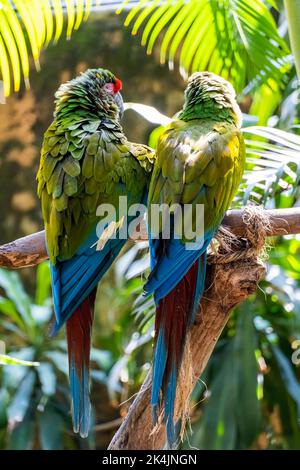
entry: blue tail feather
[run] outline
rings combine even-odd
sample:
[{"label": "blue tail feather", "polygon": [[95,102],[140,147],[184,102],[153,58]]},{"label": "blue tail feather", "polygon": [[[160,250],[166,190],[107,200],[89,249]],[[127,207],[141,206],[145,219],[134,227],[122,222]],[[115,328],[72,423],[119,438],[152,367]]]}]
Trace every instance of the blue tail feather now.
[{"label": "blue tail feather", "polygon": [[187,332],[195,319],[200,299],[204,291],[206,272],[206,251],[211,239],[211,233],[205,237],[204,243],[200,250],[186,250],[185,245],[179,240],[159,241],[150,240],[152,250],[151,257],[155,254],[156,258],[152,264],[153,269],[145,288],[146,294],[153,292],[157,307],[155,327],[156,335],[153,364],[152,406],[154,423],[157,421],[158,407],[163,404],[164,411],[164,420],[166,427],[168,445],[173,448],[176,441],[176,436],[174,420],[174,411],[177,381],[185,344]]},{"label": "blue tail feather", "polygon": [[167,434],[167,440],[172,449],[173,445],[174,446],[176,439],[174,421],[174,412],[176,392],[177,380],[177,372],[175,362],[172,368],[166,389],[165,398],[165,408],[164,419],[166,424]]},{"label": "blue tail feather", "polygon": [[166,365],[167,359],[167,354],[165,341],[164,336],[164,331],[161,329],[158,335],[157,341],[155,347],[153,363],[152,396],[151,401],[152,407],[153,417],[155,424],[157,421],[157,411],[159,403],[159,397],[162,386]]}]

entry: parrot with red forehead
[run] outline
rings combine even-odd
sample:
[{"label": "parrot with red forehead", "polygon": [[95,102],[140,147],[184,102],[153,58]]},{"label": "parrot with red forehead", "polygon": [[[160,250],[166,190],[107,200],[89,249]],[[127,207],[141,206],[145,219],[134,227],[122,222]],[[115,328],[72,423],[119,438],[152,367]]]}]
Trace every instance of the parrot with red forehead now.
[{"label": "parrot with red forehead", "polygon": [[[156,159],[150,185],[148,200],[150,254],[151,258],[151,272],[144,288],[147,294],[154,294],[156,306],[154,357],[153,364],[152,406],[155,423],[158,418],[158,412],[162,409],[167,431],[168,442],[172,447],[176,440],[174,421],[174,408],[178,375],[184,351],[188,330],[193,323],[205,285],[207,250],[220,225],[226,211],[229,207],[241,181],[245,158],[245,146],[240,132],[241,120],[241,113],[237,104],[234,90],[230,83],[215,74],[204,72],[196,72],[189,78],[183,107],[163,132],[158,141]],[[164,229],[162,216],[154,228],[151,206],[164,204],[170,207],[170,237],[164,237],[163,233]],[[189,213],[192,217],[193,239],[185,237],[184,216]],[[203,208],[203,230],[198,233],[196,229],[197,204]],[[172,212],[171,208],[176,205],[183,209],[183,218],[176,217],[176,211]]]},{"label": "parrot with red forehead", "polygon": [[[149,183],[155,155],[148,147],[128,142],[119,121],[123,111],[123,103],[120,91],[123,83],[109,71],[100,68],[88,70],[76,78],[60,86],[56,93],[54,120],[45,133],[37,178],[46,235],[46,243],[50,261],[52,288],[56,321],[53,330],[54,334],[66,323],[73,424],[74,430],[84,437],[88,435],[90,415],[89,384],[90,349],[94,302],[98,283],[109,268],[126,242],[126,236],[118,237],[121,228],[132,219],[119,215],[119,196],[127,196],[127,205],[146,203]],[[100,204],[111,204],[115,209],[116,220],[111,220],[113,231],[108,231],[106,226],[99,229],[99,217],[95,214]],[[99,250],[99,238],[104,237],[102,245]]]}]

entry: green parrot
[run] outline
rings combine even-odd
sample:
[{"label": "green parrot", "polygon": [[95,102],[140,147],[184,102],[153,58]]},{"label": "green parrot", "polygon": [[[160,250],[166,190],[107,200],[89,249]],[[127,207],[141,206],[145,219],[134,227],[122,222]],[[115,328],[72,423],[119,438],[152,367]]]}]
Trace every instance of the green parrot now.
[{"label": "green parrot", "polygon": [[[110,71],[99,68],[88,70],[76,78],[60,86],[56,94],[54,119],[44,136],[39,169],[37,174],[38,192],[41,202],[46,234],[46,244],[50,260],[52,288],[56,321],[53,330],[53,334],[66,322],[73,423],[74,430],[84,437],[88,435],[90,410],[89,393],[89,375],[90,345],[94,303],[97,285],[126,242],[127,232],[125,237],[117,237],[121,230],[132,218],[119,212],[119,196],[127,196],[127,205],[146,203],[149,183],[155,155],[148,147],[128,142],[119,123],[123,108],[120,92],[122,84]],[[115,210],[115,217],[104,226],[100,224],[96,213],[97,207],[109,203]]]},{"label": "green parrot", "polygon": [[[204,288],[206,269],[207,249],[235,195],[243,175],[245,156],[245,145],[240,132],[241,120],[241,113],[235,99],[235,92],[230,83],[215,74],[205,72],[193,74],[188,80],[183,108],[165,129],[158,141],[157,156],[151,180],[148,199],[150,256],[151,260],[151,272],[145,286],[145,293],[154,295],[156,306],[154,362],[153,368],[152,403],[154,418],[156,422],[160,406],[164,405],[164,417],[169,445],[173,446],[176,440],[174,424],[174,406],[176,394],[176,385],[188,330],[194,320]],[[163,217],[155,227],[151,210],[156,205],[165,204],[170,207],[170,237],[164,236]],[[203,231],[197,228],[197,207],[203,209]],[[185,235],[184,219],[191,220],[189,228],[193,228],[192,238]],[[178,217],[177,211],[171,207],[181,207],[183,217]]]}]

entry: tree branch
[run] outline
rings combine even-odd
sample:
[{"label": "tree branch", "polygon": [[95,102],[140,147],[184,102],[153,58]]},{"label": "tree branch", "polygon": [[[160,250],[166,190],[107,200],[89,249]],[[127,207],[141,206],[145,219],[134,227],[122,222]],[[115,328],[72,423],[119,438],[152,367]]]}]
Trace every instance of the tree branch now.
[{"label": "tree branch", "polygon": [[[48,258],[45,243],[45,235],[44,230],[36,233],[16,240],[7,244],[0,246],[0,267],[12,268],[14,269],[36,265]],[[279,209],[266,211],[269,217],[272,229],[269,235],[272,236],[300,233],[300,208],[293,208],[291,209]],[[242,210],[232,210],[228,211],[223,221],[223,225],[228,227],[231,232],[240,237],[245,236],[246,230],[245,224],[243,223]],[[132,238],[137,240],[140,233],[140,239],[147,239],[146,229],[143,225],[139,233],[135,234]]]},{"label": "tree branch", "polygon": [[[196,324],[191,328],[189,344],[190,346],[188,359],[192,372],[190,381],[179,380],[176,403],[175,417],[179,418],[187,403],[196,382],[203,371],[226,324],[233,307],[247,299],[257,289],[257,284],[264,274],[265,269],[262,263],[257,260],[247,259],[225,264],[215,264],[208,267],[205,292],[202,298]],[[112,440],[109,449],[160,449],[164,447],[165,441],[165,430],[163,424],[152,433],[152,422],[150,401],[151,387],[151,374],[149,374],[137,396],[131,406],[124,421]],[[35,265],[47,258],[43,231],[0,246],[0,265],[9,268],[18,268]],[[271,236],[300,233],[300,208],[266,211],[270,222],[270,228],[267,234]],[[240,237],[246,237],[247,227],[243,220],[243,212],[239,210],[234,210],[227,213],[223,223],[231,232]]]},{"label": "tree branch", "polygon": [[47,259],[48,257],[45,244],[45,231],[41,231],[0,246],[0,266],[14,269],[33,266]]}]

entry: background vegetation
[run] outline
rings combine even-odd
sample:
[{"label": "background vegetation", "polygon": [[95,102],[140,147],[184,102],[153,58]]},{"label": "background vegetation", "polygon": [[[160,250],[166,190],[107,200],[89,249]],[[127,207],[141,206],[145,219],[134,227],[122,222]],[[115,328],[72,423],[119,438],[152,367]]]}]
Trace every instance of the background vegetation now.
[{"label": "background vegetation", "polygon": [[[137,7],[139,2],[126,2],[129,10],[116,17],[104,0],[101,9],[84,10],[72,19],[71,2],[51,2],[68,6],[60,35],[54,20],[53,31],[45,29],[43,38],[36,35],[35,47],[24,14],[18,16],[24,37],[14,35],[15,47],[24,53],[13,54],[12,38],[4,30],[14,28],[0,16],[0,44],[5,48],[10,76],[0,59],[7,97],[6,104],[0,106],[0,244],[42,228],[42,220],[34,184],[43,132],[51,122],[53,107],[53,93],[59,85],[88,67],[105,66],[123,80],[125,101],[149,104],[170,117],[181,107],[185,76],[190,71],[208,69],[227,77],[234,83],[245,118],[248,157],[245,178],[234,204],[240,206],[253,199],[268,208],[299,206],[300,158],[300,129],[299,87],[288,35],[290,31],[283,2],[256,0],[250,3],[243,0],[191,0],[187,2],[178,1],[150,2],[146,9]],[[145,303],[140,296],[148,265],[147,246],[130,244],[99,286],[95,317],[92,383],[93,422],[90,436],[86,441],[72,435],[69,407],[66,347],[63,333],[52,341],[46,336],[52,313],[48,263],[18,272],[0,271],[0,339],[0,449],[48,449],[105,448],[149,369],[152,351],[153,307],[151,300]],[[193,433],[188,432],[183,447],[218,449],[300,449],[300,388],[297,362],[300,334],[300,236],[274,239],[269,251],[268,272],[256,295],[234,312],[193,395],[191,421]],[[124,122],[125,132],[131,140],[154,143],[158,132],[148,109],[145,119],[133,111],[127,110]],[[16,61],[19,60],[19,78],[13,75]],[[22,365],[20,361],[39,362],[39,366]],[[140,39],[152,55],[148,56],[139,44]],[[77,25],[70,41],[65,41],[65,33],[69,34]],[[39,60],[41,72],[34,71],[33,66]],[[53,37],[60,38],[55,46],[49,39]],[[30,67],[30,89],[26,89]],[[58,9],[53,18],[62,18]],[[75,2],[86,7],[88,2]],[[11,91],[20,87],[18,94]],[[131,29],[138,39],[131,36]]]}]

